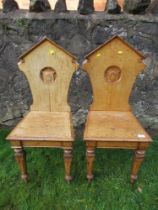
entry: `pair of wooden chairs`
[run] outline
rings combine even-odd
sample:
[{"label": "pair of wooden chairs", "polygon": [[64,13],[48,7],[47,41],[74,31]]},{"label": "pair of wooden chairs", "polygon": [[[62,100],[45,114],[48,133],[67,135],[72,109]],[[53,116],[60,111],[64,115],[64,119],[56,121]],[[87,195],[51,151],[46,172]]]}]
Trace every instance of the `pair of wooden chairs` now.
[{"label": "pair of wooden chairs", "polygon": [[[93,178],[93,164],[96,148],[115,148],[132,149],[136,150],[132,167],[131,176],[131,184],[137,179],[137,174],[140,166],[144,158],[145,152],[152,140],[139,123],[132,113],[131,109],[128,102],[131,90],[136,77],[139,72],[143,70],[145,66],[142,62],[143,56],[121,38],[116,36],[89,54],[84,63],[84,68],[87,72],[91,81],[93,92],[93,102],[90,107],[84,133],[84,140],[86,144],[87,168],[87,177],[90,182]],[[7,138],[11,143],[11,145],[15,152],[15,156],[21,170],[21,176],[24,181],[28,181],[28,176],[23,147],[36,147],[63,148],[64,152],[65,174],[65,178],[68,182],[72,180],[71,173],[72,152],[74,139],[70,108],[67,102],[67,97],[69,86],[73,73],[77,70],[78,66],[75,57],[49,39],[45,38],[44,39],[20,57],[19,67],[25,74],[29,82],[33,98],[33,103],[31,110],[9,135]]]}]

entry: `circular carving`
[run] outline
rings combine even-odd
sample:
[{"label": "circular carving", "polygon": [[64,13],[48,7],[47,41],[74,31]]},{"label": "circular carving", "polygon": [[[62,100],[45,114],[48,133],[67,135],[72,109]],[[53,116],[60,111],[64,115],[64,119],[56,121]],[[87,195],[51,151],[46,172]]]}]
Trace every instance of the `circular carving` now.
[{"label": "circular carving", "polygon": [[107,70],[106,68],[105,74],[105,78],[107,82],[112,83],[113,83],[119,80],[121,76],[121,69],[119,67],[115,66],[113,66],[109,67]]},{"label": "circular carving", "polygon": [[40,73],[40,76],[42,80],[45,84],[50,84],[54,82],[56,78],[56,72],[53,68],[49,67],[45,67],[47,68],[42,69]]}]

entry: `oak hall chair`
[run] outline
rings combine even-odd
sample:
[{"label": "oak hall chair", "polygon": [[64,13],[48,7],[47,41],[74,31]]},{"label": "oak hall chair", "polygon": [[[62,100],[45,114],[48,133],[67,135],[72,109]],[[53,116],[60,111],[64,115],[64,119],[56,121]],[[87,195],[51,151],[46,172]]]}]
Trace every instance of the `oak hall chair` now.
[{"label": "oak hall chair", "polygon": [[145,152],[152,140],[150,137],[142,127],[134,115],[128,102],[132,87],[137,75],[143,70],[145,66],[142,61],[143,56],[127,43],[119,37],[115,36],[92,52],[86,57],[87,62],[84,64],[84,68],[87,72],[91,81],[93,92],[93,102],[90,107],[85,128],[84,136],[84,140],[86,144],[87,164],[87,177],[90,182],[93,178],[93,164],[96,148],[114,148],[131,149],[135,150],[134,159],[131,172],[131,184],[137,179],[137,174],[140,166],[144,158]]},{"label": "oak hall chair", "polygon": [[72,153],[72,149],[74,138],[71,120],[70,108],[67,102],[67,96],[72,75],[78,66],[75,63],[75,57],[52,41],[46,38],[45,38],[20,57],[20,61],[18,64],[21,71],[23,71],[27,78],[32,92],[33,99],[33,103],[29,112],[13,130],[7,138],[10,141],[11,145],[15,152],[15,156],[21,171],[21,176],[24,181],[27,181],[28,175],[25,161],[25,157],[23,148],[28,147],[32,147],[39,148],[43,147],[52,148],[62,148],[64,151],[65,173],[66,173],[65,178],[67,181],[71,181],[70,168],[71,170]]}]

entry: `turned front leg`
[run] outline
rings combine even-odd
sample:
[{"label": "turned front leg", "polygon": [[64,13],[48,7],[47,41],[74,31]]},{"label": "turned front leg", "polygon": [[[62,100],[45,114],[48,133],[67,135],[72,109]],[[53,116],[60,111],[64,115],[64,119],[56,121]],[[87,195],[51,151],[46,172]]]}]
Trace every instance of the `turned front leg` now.
[{"label": "turned front leg", "polygon": [[138,175],[137,176],[138,172],[138,171],[144,159],[145,154],[145,150],[136,150],[134,157],[132,168],[131,175],[131,180],[130,180],[133,185],[134,183],[137,179]]},{"label": "turned front leg", "polygon": [[22,148],[16,148],[15,150],[14,148],[15,156],[16,160],[19,166],[21,172],[21,176],[22,180],[24,180],[26,183],[28,180],[27,169],[26,165],[25,154]]},{"label": "turned front leg", "polygon": [[93,177],[93,164],[95,156],[95,150],[92,148],[87,148],[86,152],[87,164],[87,178],[89,182],[92,181]]},{"label": "turned front leg", "polygon": [[65,179],[68,183],[69,182],[72,180],[71,174],[71,170],[72,156],[72,149],[64,149],[64,157],[65,171]]}]

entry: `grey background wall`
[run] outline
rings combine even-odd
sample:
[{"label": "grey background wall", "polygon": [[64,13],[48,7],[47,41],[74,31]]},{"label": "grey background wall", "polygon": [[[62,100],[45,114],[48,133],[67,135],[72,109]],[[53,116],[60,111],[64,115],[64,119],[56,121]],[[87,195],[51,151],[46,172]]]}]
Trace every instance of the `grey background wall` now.
[{"label": "grey background wall", "polygon": [[[49,37],[66,49],[77,56],[80,63],[86,54],[116,34],[121,36],[146,56],[145,62],[148,67],[138,77],[132,91],[130,101],[133,111],[140,120],[146,129],[153,135],[158,134],[158,17],[149,15],[131,15],[127,14],[115,15],[110,15],[102,13],[97,13],[87,16],[80,15],[75,12],[71,12],[64,14],[54,14],[52,11],[44,13],[31,13],[24,11],[19,11],[5,14],[0,12],[0,125],[5,126],[15,126],[18,121],[28,112],[32,99],[28,84],[26,78],[18,69],[17,64],[19,55],[36,43],[44,36]],[[88,105],[92,100],[92,93],[88,77],[81,67],[73,76],[69,96],[69,100],[72,109],[74,125],[77,129],[77,134],[80,136],[86,117]]]}]

